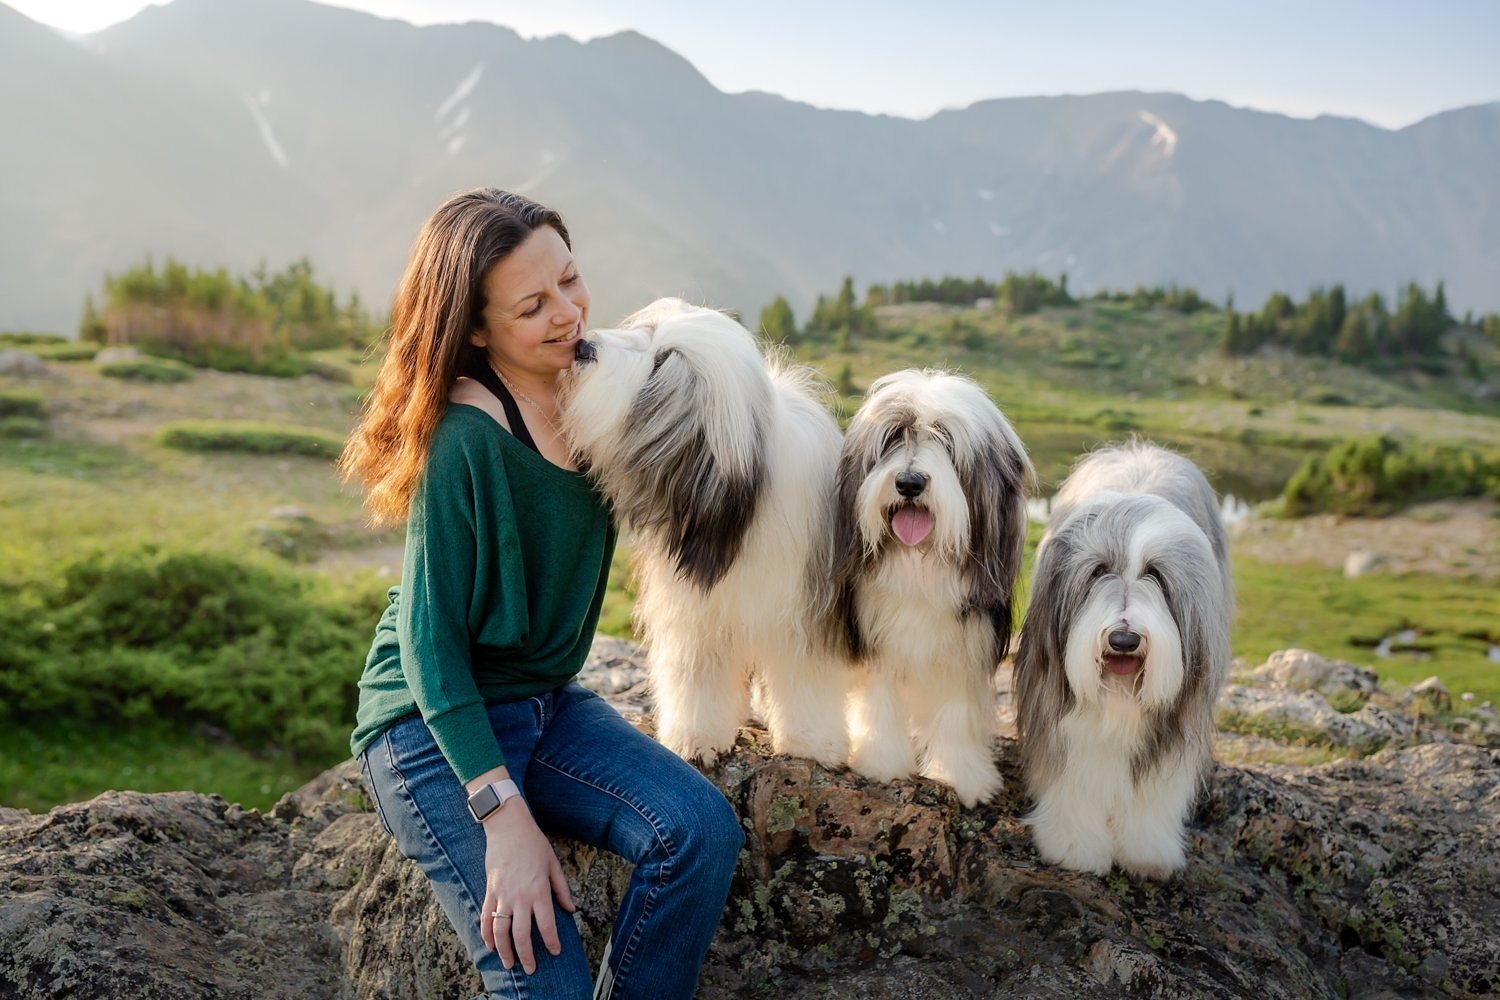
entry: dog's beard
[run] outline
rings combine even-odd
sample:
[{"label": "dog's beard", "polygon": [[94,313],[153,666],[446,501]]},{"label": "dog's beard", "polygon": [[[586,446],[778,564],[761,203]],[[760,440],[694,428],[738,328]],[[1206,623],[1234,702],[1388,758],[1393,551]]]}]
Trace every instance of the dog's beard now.
[{"label": "dog's beard", "polygon": [[[937,552],[943,559],[956,560],[967,549],[969,542],[969,509],[962,482],[945,452],[933,442],[923,441],[914,448],[902,447],[872,468],[861,483],[858,499],[860,533],[867,552],[915,550],[921,552]],[[904,498],[896,488],[896,475],[911,470],[927,476],[927,484],[916,498]]]},{"label": "dog's beard", "polygon": [[[1183,683],[1184,670],[1180,634],[1161,593],[1150,581],[1106,576],[1096,582],[1072,621],[1066,646],[1065,667],[1069,685],[1080,702],[1095,704],[1111,712],[1140,710],[1169,704],[1175,699]],[[1126,627],[1140,636],[1140,647],[1132,654],[1115,654],[1109,647],[1109,634]]]}]

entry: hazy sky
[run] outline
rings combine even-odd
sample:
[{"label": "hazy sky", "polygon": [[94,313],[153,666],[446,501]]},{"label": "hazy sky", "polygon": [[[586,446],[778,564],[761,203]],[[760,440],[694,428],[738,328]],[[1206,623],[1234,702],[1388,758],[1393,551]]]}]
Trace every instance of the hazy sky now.
[{"label": "hazy sky", "polygon": [[[1329,112],[1397,128],[1444,109],[1500,100],[1500,2],[1493,0],[1267,0],[1061,0],[1051,3],[969,0],[889,0],[341,0],[337,5],[422,24],[477,20],[504,24],[527,36],[565,34],[584,40],[632,27],[688,58],[719,90],[765,90],[814,105],[918,117],[992,97],[1134,89],[1170,91],[1304,117]],[[98,30],[140,11],[145,0],[0,0],[37,20],[79,33]]]}]

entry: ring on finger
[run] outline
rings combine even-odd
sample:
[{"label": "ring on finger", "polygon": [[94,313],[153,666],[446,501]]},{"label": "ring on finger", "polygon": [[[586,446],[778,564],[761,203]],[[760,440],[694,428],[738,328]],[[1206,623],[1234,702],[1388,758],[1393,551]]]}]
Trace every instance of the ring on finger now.
[{"label": "ring on finger", "polygon": [[489,919],[511,918],[512,914],[498,911],[486,914]]}]

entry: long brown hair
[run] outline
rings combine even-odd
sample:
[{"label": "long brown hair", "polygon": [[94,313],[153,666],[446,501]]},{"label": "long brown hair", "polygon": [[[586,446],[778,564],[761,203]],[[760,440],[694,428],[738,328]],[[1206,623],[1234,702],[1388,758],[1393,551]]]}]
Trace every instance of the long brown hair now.
[{"label": "long brown hair", "polygon": [[340,457],[339,468],[344,480],[357,479],[367,488],[366,505],[375,524],[404,520],[425,466],[427,450],[455,379],[471,365],[484,363],[484,351],[468,341],[486,305],[482,284],[485,274],[542,225],[555,229],[571,250],[570,236],[559,214],[524,197],[494,188],[480,188],[455,196],[432,213],[419,234],[393,304],[385,355],[360,419]]}]

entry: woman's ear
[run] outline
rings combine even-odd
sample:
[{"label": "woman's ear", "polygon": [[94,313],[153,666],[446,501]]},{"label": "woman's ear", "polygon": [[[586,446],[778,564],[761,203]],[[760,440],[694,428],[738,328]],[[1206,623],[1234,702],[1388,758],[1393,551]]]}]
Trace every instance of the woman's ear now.
[{"label": "woman's ear", "polygon": [[487,339],[486,332],[483,328],[477,327],[470,332],[469,341],[471,345],[482,350],[487,350]]}]

